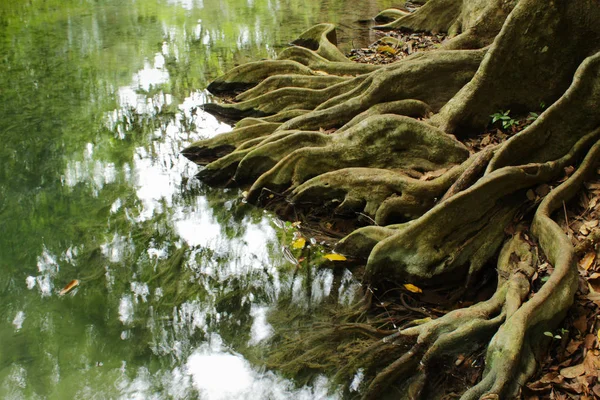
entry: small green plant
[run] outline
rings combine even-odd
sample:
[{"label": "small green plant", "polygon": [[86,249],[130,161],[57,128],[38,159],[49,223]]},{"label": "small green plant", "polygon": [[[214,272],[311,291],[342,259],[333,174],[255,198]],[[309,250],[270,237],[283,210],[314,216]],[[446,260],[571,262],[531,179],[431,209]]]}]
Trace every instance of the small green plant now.
[{"label": "small green plant", "polygon": [[530,123],[534,122],[539,116],[539,114],[534,112],[530,112],[527,118],[527,121]]},{"label": "small green plant", "polygon": [[564,335],[568,334],[569,330],[563,328],[559,330],[561,334],[553,334],[552,332],[548,331],[544,332],[544,335],[552,338],[553,339],[558,340],[562,339],[562,335]]},{"label": "small green plant", "polygon": [[500,111],[491,115],[492,119],[492,124],[496,123],[496,122],[500,121],[503,129],[511,129],[515,126],[517,125],[517,121],[510,116],[510,110],[506,110],[508,111]]}]

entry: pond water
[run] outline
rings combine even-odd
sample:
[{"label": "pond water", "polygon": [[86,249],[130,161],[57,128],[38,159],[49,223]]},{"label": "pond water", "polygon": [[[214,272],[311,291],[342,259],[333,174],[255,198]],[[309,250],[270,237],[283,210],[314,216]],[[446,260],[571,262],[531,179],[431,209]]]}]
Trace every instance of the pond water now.
[{"label": "pond water", "polygon": [[[328,390],[326,376],[305,388],[259,365],[274,329],[269,322],[270,311],[286,300],[310,312],[333,293],[336,302],[349,302],[356,287],[348,271],[312,270],[299,272],[283,256],[282,247],[291,244],[293,229],[267,213],[242,203],[238,190],[219,190],[204,186],[193,177],[198,168],[178,154],[189,142],[232,129],[202,112],[200,105],[212,99],[204,89],[210,80],[238,63],[270,57],[312,24],[327,21],[340,24],[342,45],[347,49],[370,41],[368,29],[355,21],[373,16],[393,1],[311,0],[4,0],[0,2],[0,360],[0,399],[190,399],[337,398],[336,392]],[[63,296],[61,290],[74,279],[80,284]]]}]

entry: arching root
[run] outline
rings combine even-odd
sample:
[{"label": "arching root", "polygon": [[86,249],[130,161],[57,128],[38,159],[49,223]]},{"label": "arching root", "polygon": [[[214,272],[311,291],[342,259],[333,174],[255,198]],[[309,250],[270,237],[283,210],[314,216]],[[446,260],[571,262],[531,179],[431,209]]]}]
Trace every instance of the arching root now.
[{"label": "arching root", "polygon": [[218,159],[226,155],[234,150],[243,143],[253,139],[267,135],[277,129],[281,125],[277,123],[258,123],[239,128],[237,128],[232,131],[218,135],[212,138],[198,141],[193,143],[181,152],[182,154],[199,165],[205,165]]},{"label": "arching root", "polygon": [[296,206],[333,208],[337,214],[353,214],[361,212],[373,218],[377,224],[382,225],[413,219],[420,216],[432,207],[464,169],[464,163],[459,166],[454,167],[437,178],[432,180],[421,180],[409,177],[397,171],[371,168],[347,168],[319,175],[307,181],[292,191],[289,201]]},{"label": "arching root", "polygon": [[352,63],[336,47],[335,27],[331,24],[320,24],[306,31],[294,42],[295,46],[291,47],[280,54],[277,60],[266,60],[247,63],[232,69],[212,82],[207,89],[213,94],[234,93],[239,93],[250,89],[271,76],[280,75],[295,75],[306,76],[327,74],[340,76],[347,75],[358,75],[377,70],[380,66]]},{"label": "arching root", "polygon": [[[407,117],[388,115],[371,117],[338,135],[318,136],[325,144],[318,147],[308,147],[288,152],[288,143],[284,142],[278,145],[278,157],[289,153],[270,170],[257,179],[249,191],[248,201],[256,201],[263,188],[278,192],[295,187],[309,179],[327,172],[357,166],[368,166],[374,168],[402,169],[421,171],[431,171],[450,167],[463,161],[468,157],[468,150],[453,138],[423,123]],[[258,148],[252,157],[272,157],[274,149],[265,150]],[[294,135],[282,140],[293,140]]]}]

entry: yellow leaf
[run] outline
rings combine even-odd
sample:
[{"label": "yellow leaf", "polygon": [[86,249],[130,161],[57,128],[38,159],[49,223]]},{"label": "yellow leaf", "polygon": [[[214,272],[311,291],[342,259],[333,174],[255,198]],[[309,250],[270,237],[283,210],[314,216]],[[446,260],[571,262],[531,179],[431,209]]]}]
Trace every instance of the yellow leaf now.
[{"label": "yellow leaf", "polygon": [[303,249],[305,246],[306,242],[305,238],[301,237],[300,237],[292,242],[292,247],[295,249]]},{"label": "yellow leaf", "polygon": [[382,53],[387,53],[393,55],[397,54],[397,50],[387,45],[383,45],[385,46],[378,46],[377,48],[377,52]]},{"label": "yellow leaf", "polygon": [[329,254],[324,255],[324,258],[328,259],[332,261],[343,261],[347,260],[346,257],[340,254],[333,253],[329,253]]},{"label": "yellow leaf", "polygon": [[247,198],[248,194],[248,191],[243,191],[242,194],[241,194],[244,199]]},{"label": "yellow leaf", "polygon": [[404,287],[409,291],[413,293],[422,293],[422,289],[412,284],[404,284]]},{"label": "yellow leaf", "polygon": [[592,266],[594,262],[596,257],[596,253],[594,251],[590,251],[592,252],[588,252],[581,260],[580,259],[579,266],[584,269],[587,270]]}]

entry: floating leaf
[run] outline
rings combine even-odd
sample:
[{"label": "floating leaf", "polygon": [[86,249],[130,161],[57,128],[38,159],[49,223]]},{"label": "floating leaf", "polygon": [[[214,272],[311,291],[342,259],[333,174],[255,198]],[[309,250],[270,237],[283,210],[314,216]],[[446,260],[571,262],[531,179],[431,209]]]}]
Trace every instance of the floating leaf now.
[{"label": "floating leaf", "polygon": [[292,247],[295,249],[303,249],[305,246],[306,242],[305,238],[301,237],[300,237],[292,242]]},{"label": "floating leaf", "polygon": [[422,293],[422,289],[412,284],[404,284],[404,287],[409,291],[413,293]]},{"label": "floating leaf", "polygon": [[329,253],[329,254],[324,255],[324,258],[328,259],[332,261],[345,261],[347,260],[346,257],[340,254],[333,253]]},{"label": "floating leaf", "polygon": [[593,252],[589,252],[580,260],[579,265],[582,268],[586,270],[590,270],[589,269],[593,264],[596,258],[596,253],[592,251]]},{"label": "floating leaf", "polygon": [[68,293],[72,290],[79,285],[80,281],[76,279],[68,283],[59,293],[60,296],[62,296]]}]

